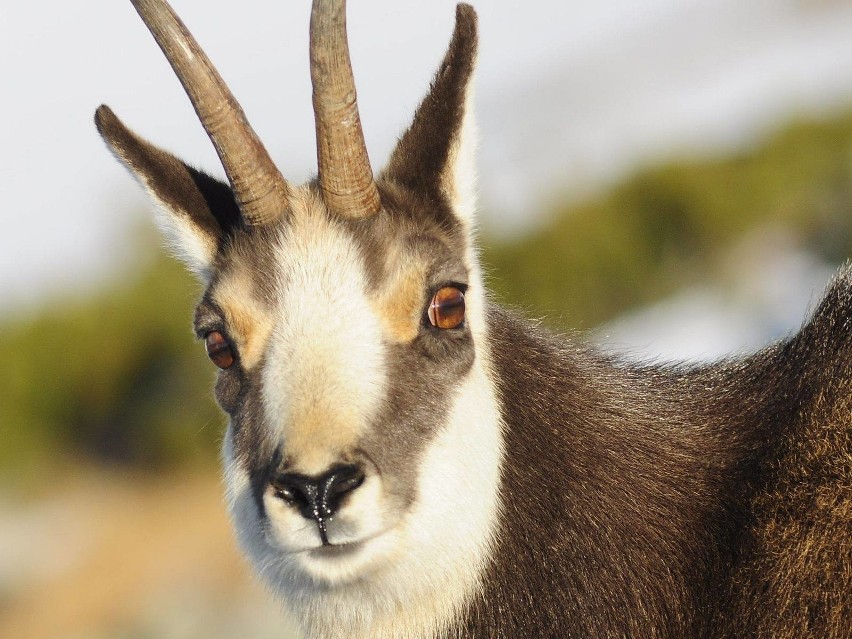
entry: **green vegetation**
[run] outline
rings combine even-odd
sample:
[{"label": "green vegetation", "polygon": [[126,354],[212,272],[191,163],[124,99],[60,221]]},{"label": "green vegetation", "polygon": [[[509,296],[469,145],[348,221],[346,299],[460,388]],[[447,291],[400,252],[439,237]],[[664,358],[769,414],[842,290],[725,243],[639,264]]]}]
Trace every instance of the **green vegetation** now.
[{"label": "green vegetation", "polygon": [[[637,304],[660,298],[712,270],[734,241],[749,230],[780,223],[796,231],[810,247],[837,263],[852,253],[852,114],[829,122],[795,125],[751,152],[721,160],[674,163],[642,172],[597,199],[555,211],[550,225],[512,243],[487,243],[484,255],[497,298],[561,322],[558,326],[589,328]],[[211,399],[214,371],[190,333],[191,311],[198,292],[196,284],[175,261],[161,256],[137,280],[121,283],[91,299],[49,306],[33,322],[5,321],[4,382],[0,388],[0,467],[49,479],[56,459],[84,459],[154,468],[189,459],[213,460],[225,421]]]},{"label": "green vegetation", "polygon": [[490,245],[484,253],[492,274],[491,285],[498,298],[548,316],[563,328],[591,328],[628,308],[653,301],[695,280],[714,267],[734,241],[750,230],[771,225],[784,225],[799,234],[806,245],[837,264],[852,254],[852,114],[830,122],[793,125],[763,145],[735,157],[710,161],[678,162],[644,171],[595,200],[556,211],[551,224],[516,242]]},{"label": "green vegetation", "polygon": [[149,468],[193,457],[210,458],[225,422],[211,398],[213,374],[201,347],[191,335],[191,313],[198,287],[180,265],[164,256],[138,279],[76,304],[58,304],[45,310],[33,321],[3,326],[5,341],[4,383],[0,387],[0,465],[42,474],[45,461],[84,457],[110,463],[134,462]]}]

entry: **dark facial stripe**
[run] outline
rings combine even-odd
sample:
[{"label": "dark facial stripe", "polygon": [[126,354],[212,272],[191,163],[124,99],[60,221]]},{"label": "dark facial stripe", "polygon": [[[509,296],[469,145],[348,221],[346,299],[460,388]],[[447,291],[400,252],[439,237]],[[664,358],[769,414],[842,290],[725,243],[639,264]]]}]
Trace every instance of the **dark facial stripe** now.
[{"label": "dark facial stripe", "polygon": [[[412,197],[401,210],[394,208],[362,222],[334,221],[349,232],[370,272],[369,285],[381,291],[389,286],[387,279],[398,267],[386,262],[391,254],[408,265],[423,264],[423,291],[415,314],[419,322],[410,343],[387,343],[386,359],[388,387],[379,412],[356,447],[378,467],[387,488],[401,508],[415,501],[418,463],[429,444],[445,422],[454,392],[471,368],[475,357],[473,339],[467,326],[448,330],[437,329],[428,323],[425,311],[434,287],[449,281],[467,283],[467,270],[460,256],[464,254],[465,238],[457,225],[450,230],[422,211],[422,202]],[[219,401],[233,419],[233,448],[239,464],[248,472],[259,510],[271,471],[287,457],[286,442],[272,441],[273,433],[280,432],[280,425],[265,424],[262,399],[262,369],[275,363],[265,359],[251,371],[228,371],[221,374],[217,390]],[[278,304],[269,281],[280,282],[278,273],[268,274],[274,267],[274,243],[264,231],[255,235],[244,233],[234,240],[230,250],[236,252],[241,263],[253,265],[256,290],[267,290],[259,296]],[[403,199],[398,191],[392,199],[395,203]],[[408,207],[421,211],[419,218]],[[223,264],[222,272],[227,272],[227,264]]]}]

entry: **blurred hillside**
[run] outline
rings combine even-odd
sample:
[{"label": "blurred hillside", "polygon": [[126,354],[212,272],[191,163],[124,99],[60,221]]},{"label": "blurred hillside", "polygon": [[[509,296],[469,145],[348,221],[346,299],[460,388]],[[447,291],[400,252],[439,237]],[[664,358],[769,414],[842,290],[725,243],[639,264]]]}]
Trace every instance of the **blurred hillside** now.
[{"label": "blurred hillside", "polygon": [[706,161],[678,161],[643,171],[606,193],[583,204],[556,208],[548,225],[515,242],[489,244],[484,257],[492,272],[491,285],[500,300],[522,306],[559,328],[592,328],[633,307],[645,305],[692,283],[711,280],[729,267],[723,261],[735,243],[754,232],[782,227],[795,236],[801,247],[837,265],[852,254],[852,113],[830,121],[795,124],[751,150],[728,158]]},{"label": "blurred hillside", "polygon": [[197,294],[195,283],[179,264],[166,257],[158,257],[144,272],[127,281],[117,282],[89,300],[64,300],[49,305],[33,318],[8,321],[3,327],[8,355],[0,397],[0,468],[38,475],[31,478],[52,481],[42,470],[72,459],[91,459],[107,465],[130,464],[151,469],[190,459],[210,460],[222,428],[223,419],[211,400],[212,373],[202,347],[195,343],[190,330],[191,313]]},{"label": "blurred hillside", "polygon": [[[782,226],[795,236],[804,248],[832,263],[840,263],[852,250],[852,113],[829,121],[795,124],[748,152],[724,159],[677,162],[643,171],[612,190],[583,204],[555,208],[548,223],[532,234],[511,242],[485,242],[484,256],[492,288],[499,300],[519,307],[561,329],[590,329],[630,309],[656,301],[692,283],[710,281],[726,270],[731,247],[743,236]],[[43,471],[61,459],[89,459],[104,464],[126,464],[151,469],[189,460],[212,462],[224,422],[210,395],[214,372],[190,332],[191,311],[199,290],[179,264],[159,252],[143,272],[88,299],[59,302],[46,306],[33,320],[6,320],[2,327],[5,344],[4,384],[0,385],[0,468],[50,481]]]}]

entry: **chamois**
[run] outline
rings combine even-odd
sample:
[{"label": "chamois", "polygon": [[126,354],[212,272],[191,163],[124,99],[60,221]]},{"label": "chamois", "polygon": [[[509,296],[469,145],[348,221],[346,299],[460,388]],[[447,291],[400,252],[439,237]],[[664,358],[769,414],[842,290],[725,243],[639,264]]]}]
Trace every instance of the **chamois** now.
[{"label": "chamois", "polygon": [[310,63],[317,138],[318,178],[302,186],[291,184],[278,171],[239,105],[194,39],[164,0],[131,0],[178,75],[222,161],[230,185],[221,183],[131,133],[105,105],[96,110],[96,126],[108,145],[155,199],[166,238],[205,287],[195,314],[195,330],[219,370],[215,396],[229,418],[223,451],[228,501],[239,542],[264,580],[311,638],[734,637],[852,637],[852,267],[842,268],[800,333],[755,354],[705,365],[634,365],[547,333],[488,300],[475,244],[474,129],[470,91],[477,46],[477,14],[460,3],[450,46],[429,90],[382,172],[374,177],[362,133],[346,38],[345,0],[313,0]]}]

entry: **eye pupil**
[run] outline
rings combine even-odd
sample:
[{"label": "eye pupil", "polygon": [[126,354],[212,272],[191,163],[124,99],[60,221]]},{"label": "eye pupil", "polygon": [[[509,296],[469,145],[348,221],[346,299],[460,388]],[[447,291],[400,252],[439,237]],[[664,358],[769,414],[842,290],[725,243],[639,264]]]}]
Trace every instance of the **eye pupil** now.
[{"label": "eye pupil", "polygon": [[440,289],[436,292],[432,299],[428,309],[428,316],[431,324],[437,328],[446,329],[458,328],[463,323],[465,314],[465,306],[464,293],[457,288],[448,286]]},{"label": "eye pupil", "polygon": [[226,369],[233,365],[235,359],[232,347],[226,338],[218,331],[210,331],[205,338],[205,343],[208,356],[215,365],[221,369]]}]

